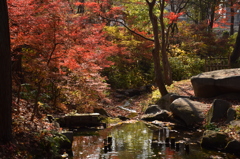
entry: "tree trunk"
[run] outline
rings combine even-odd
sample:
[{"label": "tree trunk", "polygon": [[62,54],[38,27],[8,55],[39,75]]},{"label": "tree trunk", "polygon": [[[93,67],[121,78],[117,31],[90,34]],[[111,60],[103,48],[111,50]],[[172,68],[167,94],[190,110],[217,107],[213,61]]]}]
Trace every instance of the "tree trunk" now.
[{"label": "tree trunk", "polygon": [[153,12],[153,8],[156,2],[156,0],[154,0],[151,2],[150,2],[147,0],[146,1],[149,7],[149,16],[152,24],[154,36],[154,45],[155,47],[153,51],[152,52],[154,64],[154,68],[155,74],[156,83],[162,96],[167,95],[165,94],[169,94],[168,93],[165,86],[163,79],[162,70],[160,63],[160,47],[158,31],[158,27],[157,18],[154,14]]},{"label": "tree trunk", "polygon": [[230,30],[230,35],[233,35],[234,33],[234,21],[235,21],[234,17],[235,13],[233,6],[234,4],[233,0],[231,0],[230,5],[230,11],[231,17],[230,21],[231,19]]},{"label": "tree trunk", "polygon": [[166,88],[163,80],[162,69],[160,63],[160,59],[159,52],[156,50],[154,48],[152,52],[154,64],[155,77],[155,81],[159,89],[159,91],[161,94],[163,96],[167,94],[168,94],[168,92]]},{"label": "tree trunk", "polygon": [[42,78],[37,84],[37,89],[38,87],[36,94],[34,101],[35,101],[34,104],[33,114],[32,115],[30,120],[33,121],[35,116],[39,114],[39,112],[38,103],[41,91],[41,83],[43,82],[44,78]]},{"label": "tree trunk", "polygon": [[0,30],[0,81],[0,144],[5,144],[11,141],[12,139],[12,126],[11,128],[12,122],[12,89],[11,68],[11,64],[10,43],[10,39],[8,15],[8,10],[6,0],[0,0],[0,23],[1,21]]},{"label": "tree trunk", "polygon": [[207,31],[212,32],[214,22],[215,14],[216,0],[214,0],[212,4],[210,5],[212,5],[211,8],[210,18],[209,29],[209,30]]},{"label": "tree trunk", "polygon": [[[165,81],[164,81],[167,85],[171,85],[172,83],[172,74],[169,61],[168,58],[167,51],[166,51],[168,40],[168,35],[166,35],[166,32],[168,32],[166,29],[164,21],[164,13],[165,1],[163,0],[161,2],[160,15],[159,20],[160,18],[161,32],[161,49],[162,61],[164,73],[164,77]],[[158,42],[159,44],[159,39]]]},{"label": "tree trunk", "polygon": [[239,22],[238,34],[236,40],[234,49],[230,57],[230,66],[233,67],[239,67],[236,65],[238,65],[237,63],[238,59],[240,56],[240,24]]},{"label": "tree trunk", "polygon": [[84,13],[85,11],[85,7],[84,6],[85,0],[80,0],[78,1],[84,4],[79,5],[77,11],[77,13]]}]

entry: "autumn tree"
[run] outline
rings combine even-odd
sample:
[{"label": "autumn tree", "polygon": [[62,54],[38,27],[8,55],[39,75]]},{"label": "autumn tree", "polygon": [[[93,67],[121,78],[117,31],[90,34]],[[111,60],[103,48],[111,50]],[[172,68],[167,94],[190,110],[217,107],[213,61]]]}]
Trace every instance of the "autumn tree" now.
[{"label": "autumn tree", "polygon": [[0,101],[1,99],[0,108],[0,144],[5,144],[11,141],[12,139],[12,126],[11,128],[12,122],[12,109],[11,111],[12,105],[12,90],[11,79],[12,81],[11,74],[11,65],[10,44],[10,36],[9,32],[8,15],[7,3],[6,0],[0,0],[0,23],[1,21],[0,30],[0,66]]},{"label": "autumn tree", "polygon": [[200,0],[197,1],[193,0],[189,0],[189,1],[186,8],[184,10],[185,13],[188,17],[190,19],[196,24],[199,24],[206,23],[207,25],[205,29],[210,32],[211,32],[213,27],[214,27],[214,24],[219,17],[219,12],[218,12],[222,4],[226,2],[222,2],[219,0],[214,0],[210,1]]},{"label": "autumn tree", "polygon": [[[147,3],[148,9],[148,15],[150,18],[152,29],[148,30],[148,32],[153,33],[153,39],[150,38],[145,36],[131,28],[127,24],[123,22],[124,20],[120,21],[120,16],[115,14],[116,15],[112,18],[106,18],[103,16],[101,16],[105,19],[111,20],[121,24],[122,25],[127,28],[130,32],[135,34],[143,38],[154,42],[154,48],[152,52],[154,62],[155,74],[156,81],[157,85],[159,88],[162,95],[168,94],[167,93],[167,89],[166,91],[165,84],[166,84],[170,85],[172,82],[172,78],[170,65],[168,59],[167,49],[169,44],[169,38],[170,26],[174,24],[182,13],[175,13],[171,12],[165,13],[165,9],[168,3],[163,0],[164,1],[155,1],[157,0],[150,1],[146,0],[145,2]],[[138,4],[142,2],[136,2],[132,2]]]},{"label": "autumn tree", "polygon": [[[184,11],[190,0],[182,1],[184,0],[173,0],[169,3],[171,10],[171,12],[175,13],[175,15],[181,14],[183,11],[184,13]],[[173,23],[171,24],[173,25],[168,26],[171,28],[170,32],[171,30],[171,34],[173,37],[175,32],[176,34],[178,31],[177,23],[175,22]]]},{"label": "autumn tree", "polygon": [[[104,82],[106,77],[100,77],[100,70],[114,64],[106,58],[125,49],[120,48],[107,39],[104,29],[106,23],[100,19],[94,14],[96,9],[101,8],[98,3],[88,2],[84,2],[84,12],[80,14],[75,11],[76,7],[72,7],[72,5],[78,6],[83,4],[81,1],[73,4],[66,1],[57,0],[55,1],[40,1],[26,0],[22,1],[14,0],[8,0],[9,8],[11,32],[13,50],[22,46],[19,52],[22,56],[23,75],[26,77],[23,85],[27,94],[26,98],[31,97],[31,102],[35,104],[34,108],[49,103],[44,96],[48,97],[52,104],[56,105],[56,98],[61,98],[63,102],[69,105],[80,105],[83,112],[85,107],[93,107],[97,101],[104,97],[104,93],[108,89],[108,85]],[[41,2],[41,8],[39,4]]]},{"label": "autumn tree", "polygon": [[239,14],[238,13],[237,11],[240,9],[240,5],[238,1],[239,0],[229,0],[231,1],[226,1],[224,4],[225,7],[229,7],[230,9],[230,10],[228,13],[226,10],[226,16],[227,14],[226,21],[229,19],[230,19],[230,32],[229,30],[230,35],[233,35],[234,33],[235,15]]}]

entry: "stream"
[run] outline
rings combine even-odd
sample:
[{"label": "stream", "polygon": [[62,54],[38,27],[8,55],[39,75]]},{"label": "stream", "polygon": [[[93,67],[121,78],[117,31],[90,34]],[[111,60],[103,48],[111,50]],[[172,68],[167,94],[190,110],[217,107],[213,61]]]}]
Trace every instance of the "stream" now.
[{"label": "stream", "polygon": [[73,156],[74,159],[205,159],[209,158],[226,159],[236,159],[237,157],[231,154],[226,153],[222,152],[212,151],[201,148],[198,143],[201,133],[197,131],[192,132],[186,131],[188,132],[172,130],[167,127],[162,127],[158,128],[149,126],[142,122],[134,122],[132,123],[125,123],[105,129],[101,130],[89,131],[81,131],[75,134],[73,140],[72,146]]}]

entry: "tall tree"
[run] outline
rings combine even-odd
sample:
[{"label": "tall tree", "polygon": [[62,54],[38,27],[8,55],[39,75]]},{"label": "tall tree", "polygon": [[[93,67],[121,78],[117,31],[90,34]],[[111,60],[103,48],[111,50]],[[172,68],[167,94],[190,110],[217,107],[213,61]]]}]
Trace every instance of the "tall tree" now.
[{"label": "tall tree", "polygon": [[12,97],[11,70],[11,64],[10,43],[10,35],[9,30],[8,11],[7,4],[6,0],[0,0],[0,23],[1,21],[0,30],[0,144],[5,144],[11,141],[12,137],[12,126],[11,128],[12,120],[12,114],[11,110],[12,104]]},{"label": "tall tree", "polygon": [[[167,50],[169,45],[169,35],[171,28],[172,25],[177,21],[179,16],[183,14],[180,12],[188,1],[184,3],[178,3],[182,5],[183,6],[178,6],[178,8],[182,8],[176,13],[172,12],[167,12],[166,14],[166,8],[170,1],[162,0],[144,0],[147,4],[148,10],[148,16],[150,19],[151,28],[146,25],[144,26],[146,27],[148,33],[153,33],[153,39],[148,38],[144,35],[135,31],[129,28],[133,26],[131,22],[126,24],[118,20],[122,18],[115,18],[118,16],[115,14],[114,18],[105,18],[103,15],[102,18],[117,22],[121,24],[133,33],[138,35],[143,38],[147,40],[153,41],[154,48],[152,52],[155,72],[156,83],[162,95],[166,95],[168,93],[165,87],[165,84],[169,85],[172,84],[172,75],[170,65],[168,58],[168,54]],[[142,20],[144,25],[145,21],[145,15],[143,18],[142,14],[135,17]],[[133,17],[135,16],[131,14],[133,12],[131,11],[129,12],[125,12],[128,16],[130,12],[130,17],[131,16]],[[138,1],[136,2],[132,2],[138,4],[142,4],[144,3]],[[144,12],[145,8],[139,9]],[[134,6],[134,10],[135,12],[135,8]],[[125,21],[128,22],[130,21]]]},{"label": "tall tree", "polygon": [[[168,93],[164,84],[163,80],[162,69],[160,63],[160,54],[161,46],[159,40],[158,21],[156,16],[153,12],[154,7],[156,3],[156,0],[154,0],[151,2],[147,0],[146,1],[149,7],[149,16],[152,24],[154,36],[154,47],[155,47],[153,51],[152,52],[154,63],[155,76],[157,85],[162,95],[164,95],[168,94]],[[164,70],[165,72],[167,71],[165,70]],[[163,14],[162,12],[161,14]],[[168,63],[168,60],[167,61]],[[163,65],[164,67],[164,64]]]}]

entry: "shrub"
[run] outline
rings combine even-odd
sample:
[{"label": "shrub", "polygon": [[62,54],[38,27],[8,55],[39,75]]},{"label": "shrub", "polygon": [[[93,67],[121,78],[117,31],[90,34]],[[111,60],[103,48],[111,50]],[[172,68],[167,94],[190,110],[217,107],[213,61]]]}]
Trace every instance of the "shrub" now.
[{"label": "shrub", "polygon": [[171,57],[169,59],[172,71],[173,79],[173,80],[178,81],[185,79],[187,79],[204,71],[204,60],[201,59],[196,57],[190,57],[186,55],[185,56],[181,56]]},{"label": "shrub", "polygon": [[111,86],[112,88],[119,89],[121,88],[122,89],[134,88],[142,86],[147,84],[152,83],[154,74],[152,62],[146,60],[146,61],[143,60],[130,63],[124,62],[124,60],[119,60],[119,62],[115,62],[115,65],[108,68],[106,68],[102,71],[102,75],[107,76],[108,80],[107,81]]}]

